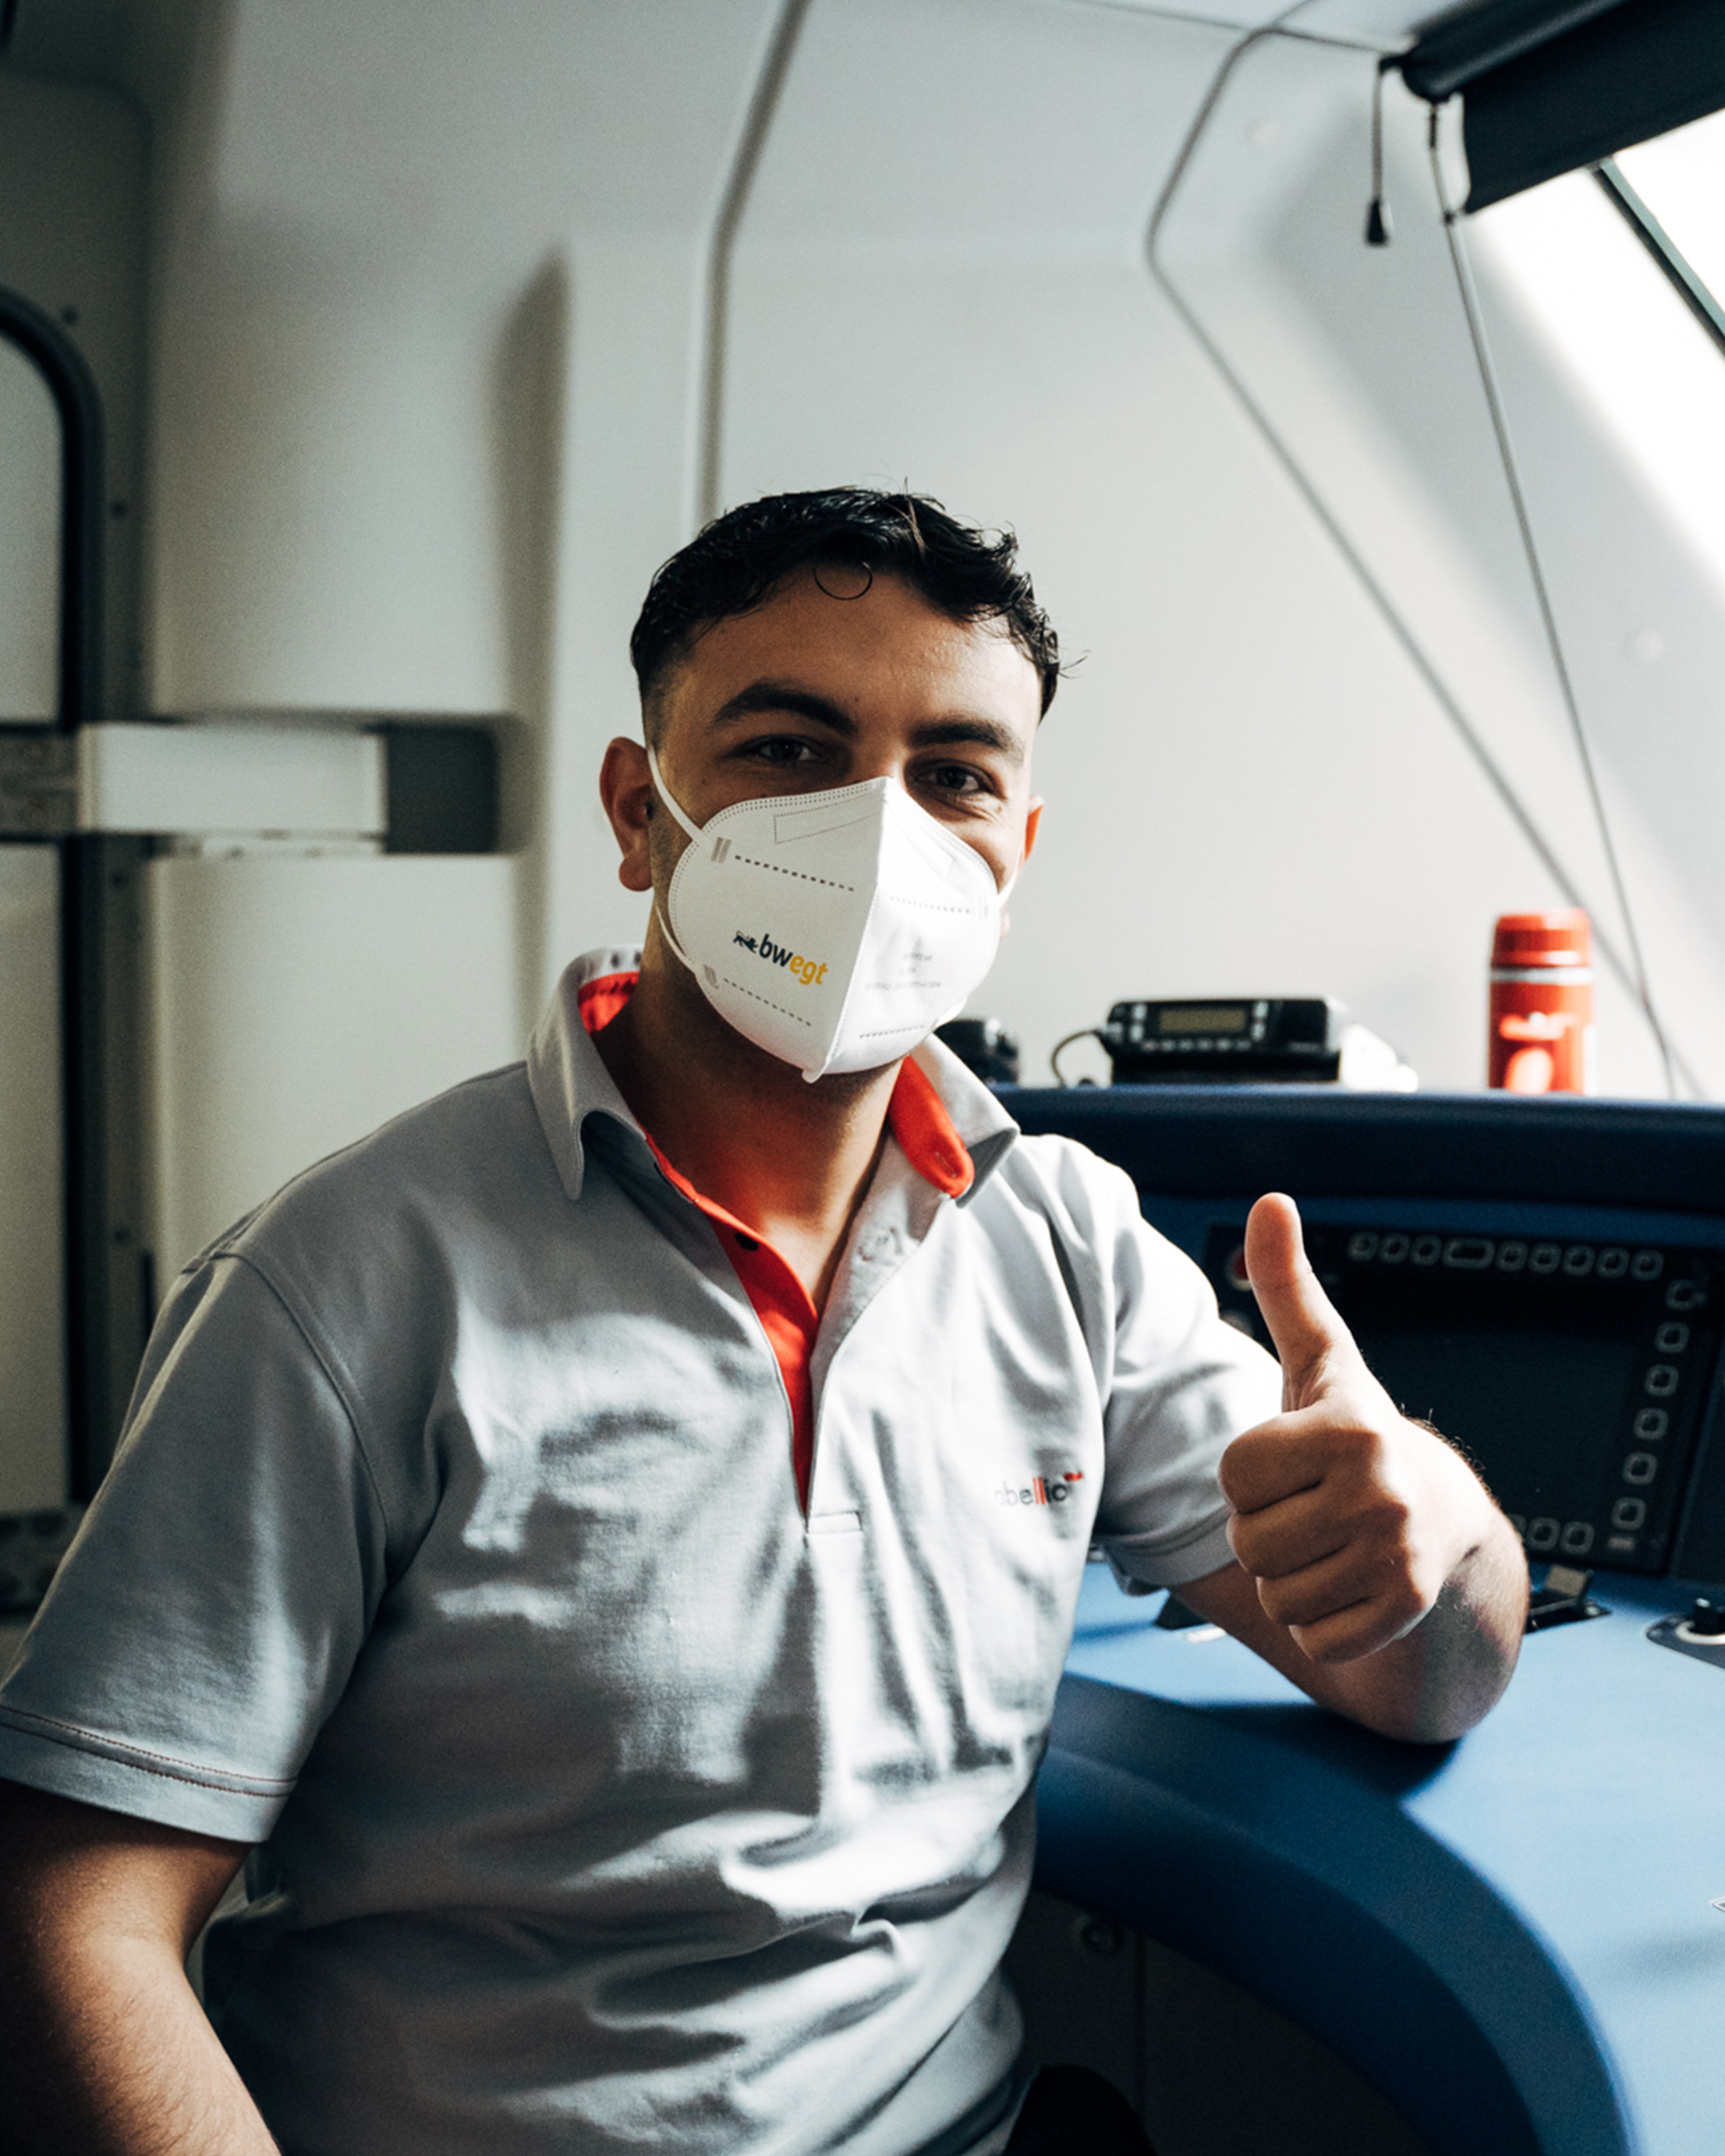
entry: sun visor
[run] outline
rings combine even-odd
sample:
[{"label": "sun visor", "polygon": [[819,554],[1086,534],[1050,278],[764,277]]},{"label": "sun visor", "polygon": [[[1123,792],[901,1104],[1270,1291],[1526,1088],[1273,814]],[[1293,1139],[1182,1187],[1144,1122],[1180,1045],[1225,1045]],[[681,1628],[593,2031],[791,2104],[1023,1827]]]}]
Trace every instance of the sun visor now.
[{"label": "sun visor", "polygon": [[1434,23],[1397,64],[1409,90],[1435,102],[1461,91],[1471,188],[1465,207],[1473,211],[1725,107],[1725,6],[1718,0],[1487,0]]}]

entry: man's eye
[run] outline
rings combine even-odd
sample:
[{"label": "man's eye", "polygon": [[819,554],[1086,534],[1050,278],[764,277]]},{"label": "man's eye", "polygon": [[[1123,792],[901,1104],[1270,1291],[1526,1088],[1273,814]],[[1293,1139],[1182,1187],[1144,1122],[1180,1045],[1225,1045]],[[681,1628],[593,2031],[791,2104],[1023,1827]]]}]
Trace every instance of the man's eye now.
[{"label": "man's eye", "polygon": [[810,759],[814,752],[812,744],[795,737],[770,737],[748,744],[744,753],[752,759],[780,767],[788,767]]},{"label": "man's eye", "polygon": [[978,795],[988,790],[986,780],[973,767],[959,764],[949,764],[929,767],[924,773],[924,782],[937,791],[951,795]]}]

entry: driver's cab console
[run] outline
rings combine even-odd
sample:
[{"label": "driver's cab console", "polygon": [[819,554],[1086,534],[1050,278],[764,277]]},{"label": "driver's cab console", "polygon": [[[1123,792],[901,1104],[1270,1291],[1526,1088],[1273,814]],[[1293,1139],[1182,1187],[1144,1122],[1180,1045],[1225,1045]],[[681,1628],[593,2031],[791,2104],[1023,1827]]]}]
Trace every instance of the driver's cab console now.
[{"label": "driver's cab console", "polygon": [[1238,1646],[1162,1598],[1127,1598],[1102,1566],[1091,1568],[1041,1789],[1039,1886],[1093,1915],[1139,1931],[1268,2003],[1354,2069],[1435,2156],[1698,2156],[1717,2147],[1725,2104],[1725,1113],[1711,1108],[1498,1096],[1361,1097],[1316,1089],[1156,1087],[1014,1092],[1009,1100],[1024,1129],[1074,1135],[1132,1173],[1148,1219],[1204,1264],[1229,1319],[1262,1336],[1240,1257],[1245,1212],[1261,1190],[1283,1188],[1299,1199],[1315,1269],[1399,1406],[1440,1427],[1471,1455],[1524,1538],[1535,1585],[1530,1638],[1507,1697],[1477,1732],[1448,1748],[1399,1747],[1335,1720]]}]

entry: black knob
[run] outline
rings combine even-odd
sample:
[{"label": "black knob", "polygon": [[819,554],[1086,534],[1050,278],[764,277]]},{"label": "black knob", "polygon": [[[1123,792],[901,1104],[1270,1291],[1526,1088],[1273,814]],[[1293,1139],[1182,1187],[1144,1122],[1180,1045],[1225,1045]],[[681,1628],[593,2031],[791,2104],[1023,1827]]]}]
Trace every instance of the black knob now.
[{"label": "black knob", "polygon": [[1686,1628],[1694,1635],[1706,1638],[1725,1637],[1725,1609],[1705,1597],[1697,1597],[1686,1622]]}]

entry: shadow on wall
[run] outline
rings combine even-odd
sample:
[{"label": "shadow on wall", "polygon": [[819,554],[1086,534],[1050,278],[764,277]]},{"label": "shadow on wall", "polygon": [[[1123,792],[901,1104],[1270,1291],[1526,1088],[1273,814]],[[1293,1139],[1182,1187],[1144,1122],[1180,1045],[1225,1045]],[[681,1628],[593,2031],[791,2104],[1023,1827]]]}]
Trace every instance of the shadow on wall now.
[{"label": "shadow on wall", "polygon": [[551,712],[559,503],[562,480],[564,409],[572,296],[567,264],[560,254],[546,259],[510,311],[496,346],[491,371],[490,425],[506,694],[512,722],[501,732],[501,850],[518,856],[516,947],[521,1008],[530,1023],[536,1017],[546,961],[542,951],[547,903],[541,800],[545,781]]}]

